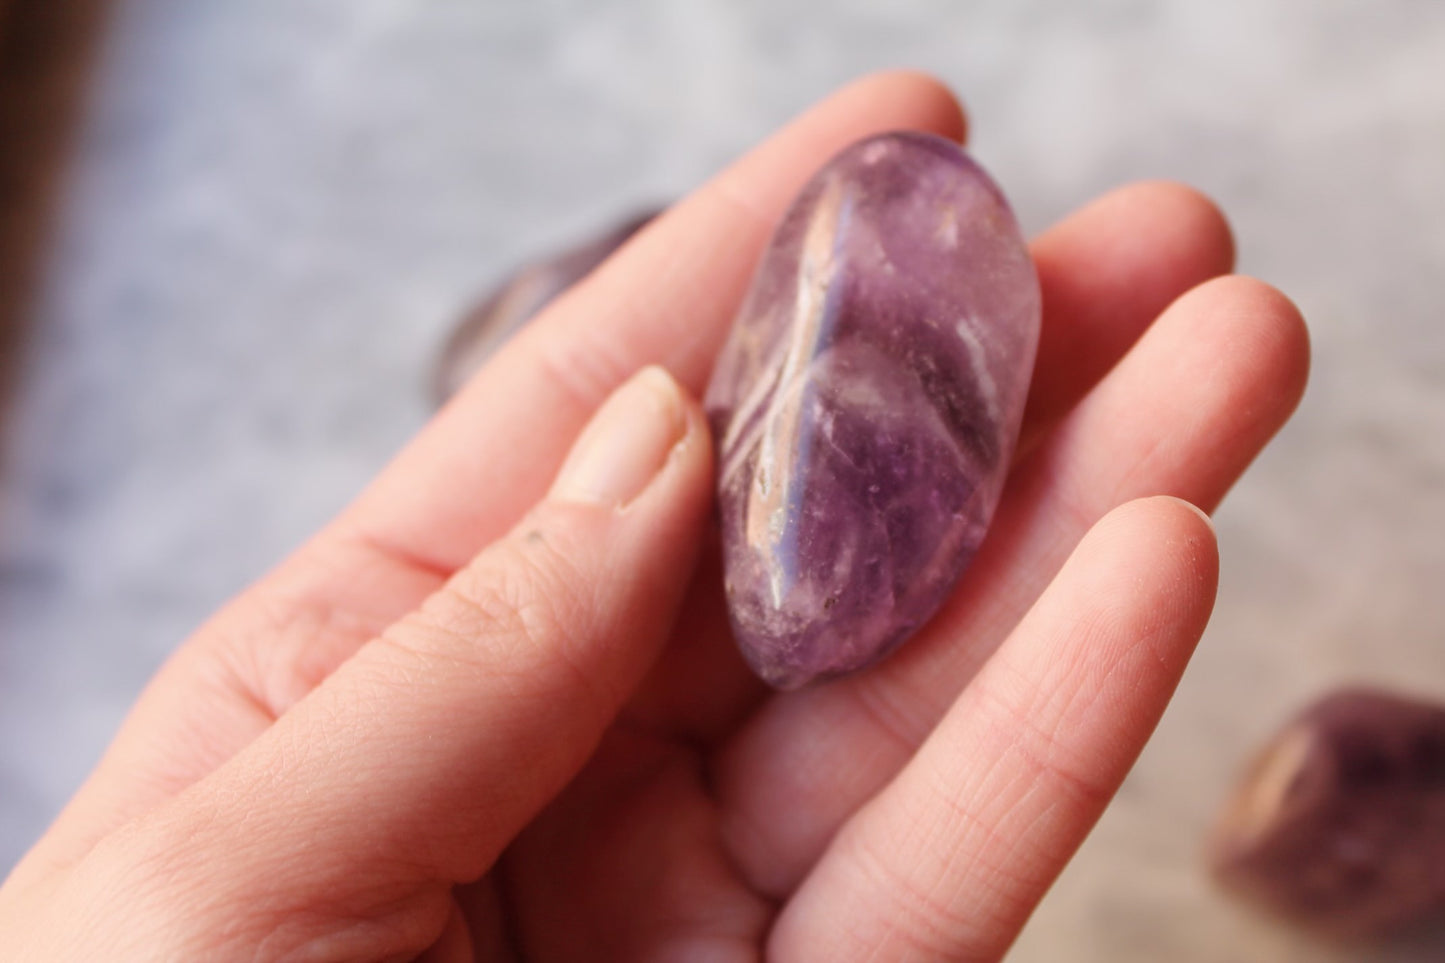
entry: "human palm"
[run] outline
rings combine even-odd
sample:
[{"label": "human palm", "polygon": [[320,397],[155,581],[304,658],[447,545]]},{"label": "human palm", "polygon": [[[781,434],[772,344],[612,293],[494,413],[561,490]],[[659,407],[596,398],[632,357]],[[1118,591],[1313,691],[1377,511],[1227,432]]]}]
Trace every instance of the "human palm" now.
[{"label": "human palm", "polygon": [[1295,406],[1306,378],[1307,338],[1293,306],[1265,284],[1232,276],[1229,231],[1209,201],[1175,184],[1126,186],[1072,215],[1034,242],[1046,313],[1020,451],[990,535],[959,589],[923,632],[879,667],[785,695],[766,691],[730,645],[710,524],[711,448],[695,400],[771,225],[800,183],[842,145],[883,129],[915,128],[961,138],[964,123],[950,95],[918,75],[885,74],[862,80],[825,101],[666,214],[511,342],[334,523],[200,630],[157,675],[89,782],[0,890],[0,927],[33,959],[405,959],[466,960],[999,959],[1116,789],[1157,721],[1209,616],[1217,568],[1212,530],[1192,504],[1211,508]]}]

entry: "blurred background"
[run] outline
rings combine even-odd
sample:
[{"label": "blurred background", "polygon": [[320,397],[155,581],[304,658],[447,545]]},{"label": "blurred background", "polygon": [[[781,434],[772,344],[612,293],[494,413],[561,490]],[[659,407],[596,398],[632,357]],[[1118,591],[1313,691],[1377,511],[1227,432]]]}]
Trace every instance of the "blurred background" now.
[{"label": "blurred background", "polygon": [[1445,5],[1431,0],[1090,0],[837,0],[674,0],[410,3],[403,0],[0,0],[0,356],[4,388],[0,485],[0,874],[30,845],[90,768],[145,680],[188,630],[335,512],[428,415],[427,378],[436,350],[460,315],[505,270],[694,185],[830,88],[874,67],[913,66],[948,80],[970,107],[976,152],[1004,185],[1031,233],[1107,188],[1138,177],[1180,178],[1212,193],[1232,216],[1244,270],[1284,288],[1312,321],[1315,373],[1302,411],[1218,512],[1224,567],[1218,612],[1178,697],[1136,772],[1011,955],[1015,962],[1441,960],[1445,943],[1424,937],[1376,948],[1329,948],[1258,918],[1218,895],[1200,869],[1201,838],[1244,756],[1302,703],[1341,681],[1373,681],[1445,700]]}]

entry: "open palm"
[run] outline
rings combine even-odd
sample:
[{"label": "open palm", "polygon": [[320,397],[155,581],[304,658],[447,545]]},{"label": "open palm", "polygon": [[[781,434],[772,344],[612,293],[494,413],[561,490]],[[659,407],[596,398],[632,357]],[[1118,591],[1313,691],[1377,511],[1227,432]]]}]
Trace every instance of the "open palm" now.
[{"label": "open palm", "polygon": [[1230,233],[1213,205],[1187,188],[1159,183],[1123,187],[1077,212],[1034,242],[1046,312],[1019,456],[990,536],[957,592],[922,634],[874,670],[789,694],[772,694],[751,677],[730,645],[710,524],[711,452],[696,396],[771,227],[798,186],[839,147],[880,130],[913,128],[961,138],[964,120],[949,93],[917,74],[883,74],[853,84],[811,111],[664,215],[509,344],[334,524],[204,626],[157,675],[88,784],[0,890],[0,929],[37,959],[701,960],[999,959],[1094,822],[1151,733],[1209,616],[1217,567],[1212,529],[1190,503],[1211,509],[1296,405],[1307,373],[1307,336],[1290,302],[1263,283],[1232,276]]}]

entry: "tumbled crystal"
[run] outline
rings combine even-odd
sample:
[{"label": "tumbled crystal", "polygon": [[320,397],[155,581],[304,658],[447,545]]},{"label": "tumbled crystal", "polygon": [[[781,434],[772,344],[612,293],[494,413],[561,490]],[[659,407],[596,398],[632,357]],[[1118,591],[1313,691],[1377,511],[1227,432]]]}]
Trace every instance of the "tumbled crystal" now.
[{"label": "tumbled crystal", "polygon": [[867,139],[844,150],[812,178],[785,214],[762,258],[714,372],[705,400],[716,436],[726,592],[736,640],[749,664],[769,683],[785,689],[868,666],[898,645],[934,615],[976,553],[998,501],[1019,428],[1038,338],[1040,299],[1037,277],[1018,225],[999,189],[957,144],[931,135],[897,132]]},{"label": "tumbled crystal", "polygon": [[624,220],[615,223],[604,233],[596,234],[571,247],[524,265],[498,283],[479,303],[472,307],[452,330],[436,362],[432,378],[432,397],[439,406],[455,394],[496,350],[560,294],[585,277],[660,213],[656,207],[637,211]]}]

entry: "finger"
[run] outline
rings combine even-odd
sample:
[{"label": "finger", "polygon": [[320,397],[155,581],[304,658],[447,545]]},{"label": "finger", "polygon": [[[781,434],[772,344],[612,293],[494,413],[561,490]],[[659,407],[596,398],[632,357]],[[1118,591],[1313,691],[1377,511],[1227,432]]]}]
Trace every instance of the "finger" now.
[{"label": "finger", "polygon": [[957,102],[938,82],[917,74],[896,71],[861,79],[816,106],[661,217],[574,293],[554,303],[414,440],[344,516],[211,621],[166,665],[141,699],[92,778],[19,871],[39,873],[72,860],[105,831],[179,791],[232,756],[362,645],[438,588],[454,570],[509,527],[541,496],[576,432],[609,390],[645,364],[663,362],[697,390],[773,221],[802,181],[843,145],[883,129],[914,128],[960,138],[965,124]]},{"label": "finger", "polygon": [[499,873],[486,875],[480,882],[454,887],[453,898],[461,911],[468,927],[474,960],[478,963],[518,963],[519,955],[516,949],[514,935],[498,881]]},{"label": "finger", "polygon": [[1127,351],[1152,321],[1177,297],[1205,281],[1231,271],[1235,248],[1228,224],[1214,202],[1188,186],[1167,182],[1142,182],[1111,191],[1040,236],[1030,247],[1040,276],[1044,310],[1040,341],[1018,454],[1024,454],[1047,429],[1061,418]]},{"label": "finger", "polygon": [[740,885],[716,834],[716,812],[695,751],[645,729],[619,723],[611,729],[586,768],[508,848],[502,868],[506,879],[511,933],[530,960],[755,960],[776,908]]},{"label": "finger", "polygon": [[788,894],[846,818],[891,778],[1038,594],[1092,523],[1124,500],[1154,494],[1172,494],[1210,509],[1289,415],[1302,393],[1308,366],[1307,335],[1297,311],[1282,295],[1259,282],[1233,276],[1206,283],[1174,303],[1125,358],[1027,459],[1016,467],[987,540],[952,598],[920,635],[874,671],[769,701],[721,751],[713,772],[724,814],[722,828],[742,872],[761,892]]},{"label": "finger", "polygon": [[[228,764],[157,810],[102,842],[93,856],[115,845],[148,858],[103,868],[142,877],[129,882],[143,900],[185,900],[184,939],[223,930],[228,950],[266,942],[268,956],[285,957],[325,944],[334,958],[348,957],[346,940],[365,932],[367,958],[391,958],[429,946],[439,935],[453,884],[479,879],[514,835],[578,771],[661,645],[686,586],[710,503],[711,454],[702,412],[661,369],[649,368],[627,383],[600,411],[574,448],[549,494],[512,533],[489,547],[413,613],[372,641]],[[278,920],[307,920],[302,932],[273,936]],[[278,874],[278,863],[304,852],[304,863]],[[265,910],[231,920],[235,906],[259,906]]]},{"label": "finger", "polygon": [[[1167,182],[1142,182],[1115,190],[1084,207],[1037,238],[1030,247],[1040,278],[1044,309],[1040,344],[1019,449],[1025,452],[1080,399],[1120,358],[1167,305],[1190,288],[1230,270],[1234,247],[1228,224],[1212,201],[1190,188]],[[693,586],[679,646],[670,647],[629,710],[651,726],[706,745],[728,734],[766,692],[737,654],[727,622],[720,572],[703,572],[709,581]]]},{"label": "finger", "polygon": [[477,963],[478,957],[475,951],[467,920],[458,906],[453,902],[445,925],[439,937],[414,963]]},{"label": "finger", "polygon": [[1024,923],[1102,812],[1153,731],[1208,620],[1217,582],[1217,557],[1212,529],[1200,511],[1173,498],[1153,498],[1128,504],[1108,515],[1087,535],[1046,592],[888,787],[847,823],[782,913],[770,938],[770,957],[790,959],[1000,960]]},{"label": "finger", "polygon": [[[530,505],[555,470],[569,438],[608,392],[644,364],[660,364],[699,395],[762,248],[793,194],[827,159],[850,142],[885,129],[922,129],[960,140],[966,126],[956,99],[935,80],[910,72],[876,74],[843,88],[653,222],[591,276],[565,294],[491,362],[366,492],[347,519],[368,538],[443,571],[456,567]],[[432,497],[422,501],[412,497],[418,483],[428,484]],[[473,496],[482,483],[490,495],[483,501]]]}]

